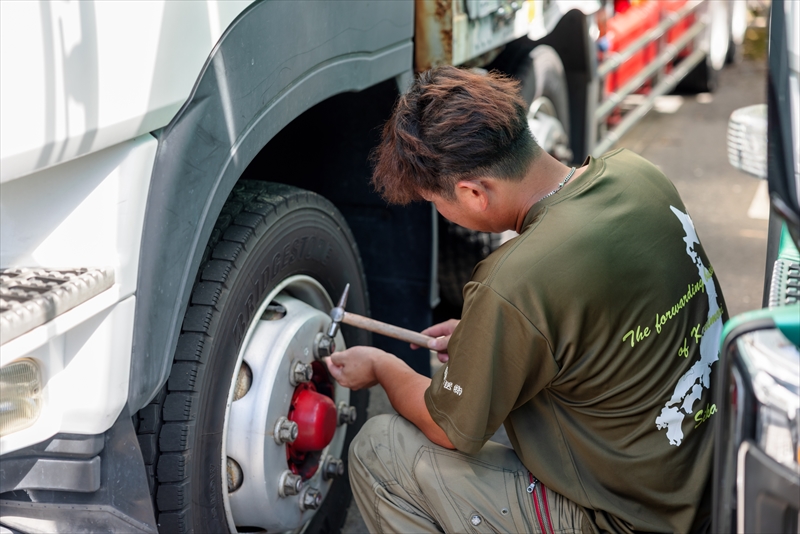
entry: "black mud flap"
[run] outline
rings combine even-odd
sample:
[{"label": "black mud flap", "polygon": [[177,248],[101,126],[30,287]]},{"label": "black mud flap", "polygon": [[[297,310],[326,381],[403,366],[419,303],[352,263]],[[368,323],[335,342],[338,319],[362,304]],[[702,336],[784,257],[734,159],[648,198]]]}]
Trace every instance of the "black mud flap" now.
[{"label": "black mud flap", "polygon": [[[101,436],[56,436],[44,447],[37,445],[3,456],[2,482],[4,493],[0,494],[0,524],[13,532],[81,533],[126,532],[157,533],[157,528],[152,507],[142,455],[127,405],[113,426]],[[99,437],[102,437],[102,451],[90,458],[79,458],[75,451],[86,443],[95,443],[96,450],[100,448]],[[99,487],[91,481],[99,470]],[[53,455],[53,449],[64,448],[63,453]],[[68,491],[49,489],[68,487]],[[75,476],[81,473],[94,476]]]}]

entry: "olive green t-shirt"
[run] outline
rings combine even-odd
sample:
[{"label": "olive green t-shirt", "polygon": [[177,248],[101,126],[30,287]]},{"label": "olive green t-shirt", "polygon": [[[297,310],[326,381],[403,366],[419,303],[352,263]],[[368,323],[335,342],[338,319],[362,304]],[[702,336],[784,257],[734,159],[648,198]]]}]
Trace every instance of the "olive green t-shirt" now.
[{"label": "olive green t-shirt", "polygon": [[424,397],[430,413],[458,449],[473,454],[504,424],[515,451],[531,473],[547,486],[584,507],[594,529],[613,532],[683,532],[707,526],[715,408],[711,394],[725,309],[720,287],[675,187],[655,166],[628,150],[618,150],[598,159],[590,159],[586,171],[558,193],[534,205],[526,217],[521,235],[505,244],[478,265],[464,291],[465,301],[462,318],[449,343],[450,360],[434,377]]}]

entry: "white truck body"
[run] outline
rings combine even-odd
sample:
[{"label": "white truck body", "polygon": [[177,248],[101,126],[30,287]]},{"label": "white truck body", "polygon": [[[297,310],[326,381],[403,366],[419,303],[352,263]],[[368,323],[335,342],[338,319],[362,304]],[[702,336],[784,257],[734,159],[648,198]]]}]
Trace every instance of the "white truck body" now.
[{"label": "white truck body", "polygon": [[13,0],[0,4],[0,28],[4,43],[0,55],[0,184],[56,164],[132,139],[166,125],[185,102],[212,49],[234,18],[250,4],[250,0],[180,2],[123,0],[111,2],[34,2]]},{"label": "white truck body", "polygon": [[116,282],[111,289],[23,335],[1,346],[0,366],[24,356],[38,361],[42,372],[44,406],[39,420],[32,427],[0,437],[0,453],[11,452],[61,433],[99,434],[111,427],[127,401],[135,299],[141,238],[150,178],[158,141],[149,133],[166,125],[187,99],[213,47],[236,16],[249,5],[250,1],[164,2],[42,2],[14,1],[0,3],[0,30],[4,43],[0,50],[0,237],[0,266],[63,268],[98,266],[113,268]]}]

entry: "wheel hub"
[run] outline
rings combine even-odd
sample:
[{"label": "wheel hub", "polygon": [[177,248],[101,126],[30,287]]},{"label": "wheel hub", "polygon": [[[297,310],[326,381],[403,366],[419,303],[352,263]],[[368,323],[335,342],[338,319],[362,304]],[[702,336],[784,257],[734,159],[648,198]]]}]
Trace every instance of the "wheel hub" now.
[{"label": "wheel hub", "polygon": [[[223,453],[223,470],[227,471],[225,501],[231,531],[258,528],[272,532],[297,529],[308,521],[325,497],[332,482],[328,472],[342,456],[346,425],[339,425],[339,406],[349,406],[349,390],[338,386],[330,376],[324,363],[314,359],[314,347],[319,333],[325,331],[331,320],[324,311],[334,307],[329,297],[317,282],[305,276],[298,276],[284,282],[264,302],[249,329],[241,350],[229,397]],[[340,332],[335,339],[337,346],[345,347]]]},{"label": "wheel hub", "polygon": [[298,427],[298,436],[288,447],[290,453],[295,452],[299,453],[321,451],[329,444],[333,437],[337,427],[337,409],[331,398],[317,392],[312,385],[305,384],[298,387],[293,397],[289,419],[297,423]]},{"label": "wheel hub", "polygon": [[529,128],[534,138],[541,148],[563,163],[571,163],[573,154],[569,147],[569,139],[564,127],[557,117],[555,106],[547,97],[539,97],[531,104],[527,116]]}]

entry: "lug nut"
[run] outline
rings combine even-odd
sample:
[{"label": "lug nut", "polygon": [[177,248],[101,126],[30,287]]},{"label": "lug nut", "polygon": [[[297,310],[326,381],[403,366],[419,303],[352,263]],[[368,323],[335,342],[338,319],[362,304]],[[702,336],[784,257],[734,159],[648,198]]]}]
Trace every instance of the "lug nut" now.
[{"label": "lug nut", "polygon": [[318,509],[321,504],[322,500],[322,496],[319,490],[313,487],[309,487],[304,490],[300,500],[300,504],[301,510],[314,510]]},{"label": "lug nut", "polygon": [[344,473],[344,464],[341,459],[329,456],[326,460],[323,467],[323,479],[328,480],[333,479],[342,476]]},{"label": "lug nut", "polygon": [[336,345],[334,339],[326,334],[320,333],[317,337],[314,349],[314,354],[318,359],[329,356],[336,351]]},{"label": "lug nut", "polygon": [[338,425],[348,424],[349,425],[355,423],[357,419],[357,412],[355,407],[347,405],[345,402],[341,402],[338,407]]},{"label": "lug nut", "polygon": [[282,416],[278,420],[274,429],[274,439],[279,445],[287,443],[291,443],[296,440],[299,431],[297,423],[293,422]]},{"label": "lug nut", "polygon": [[294,387],[302,383],[309,382],[313,376],[313,370],[312,366],[301,361],[297,361],[293,366],[290,376],[290,382]]},{"label": "lug nut", "polygon": [[279,495],[282,497],[286,497],[299,494],[302,488],[302,480],[301,476],[295,474],[288,470],[286,470],[281,474],[279,485]]}]

